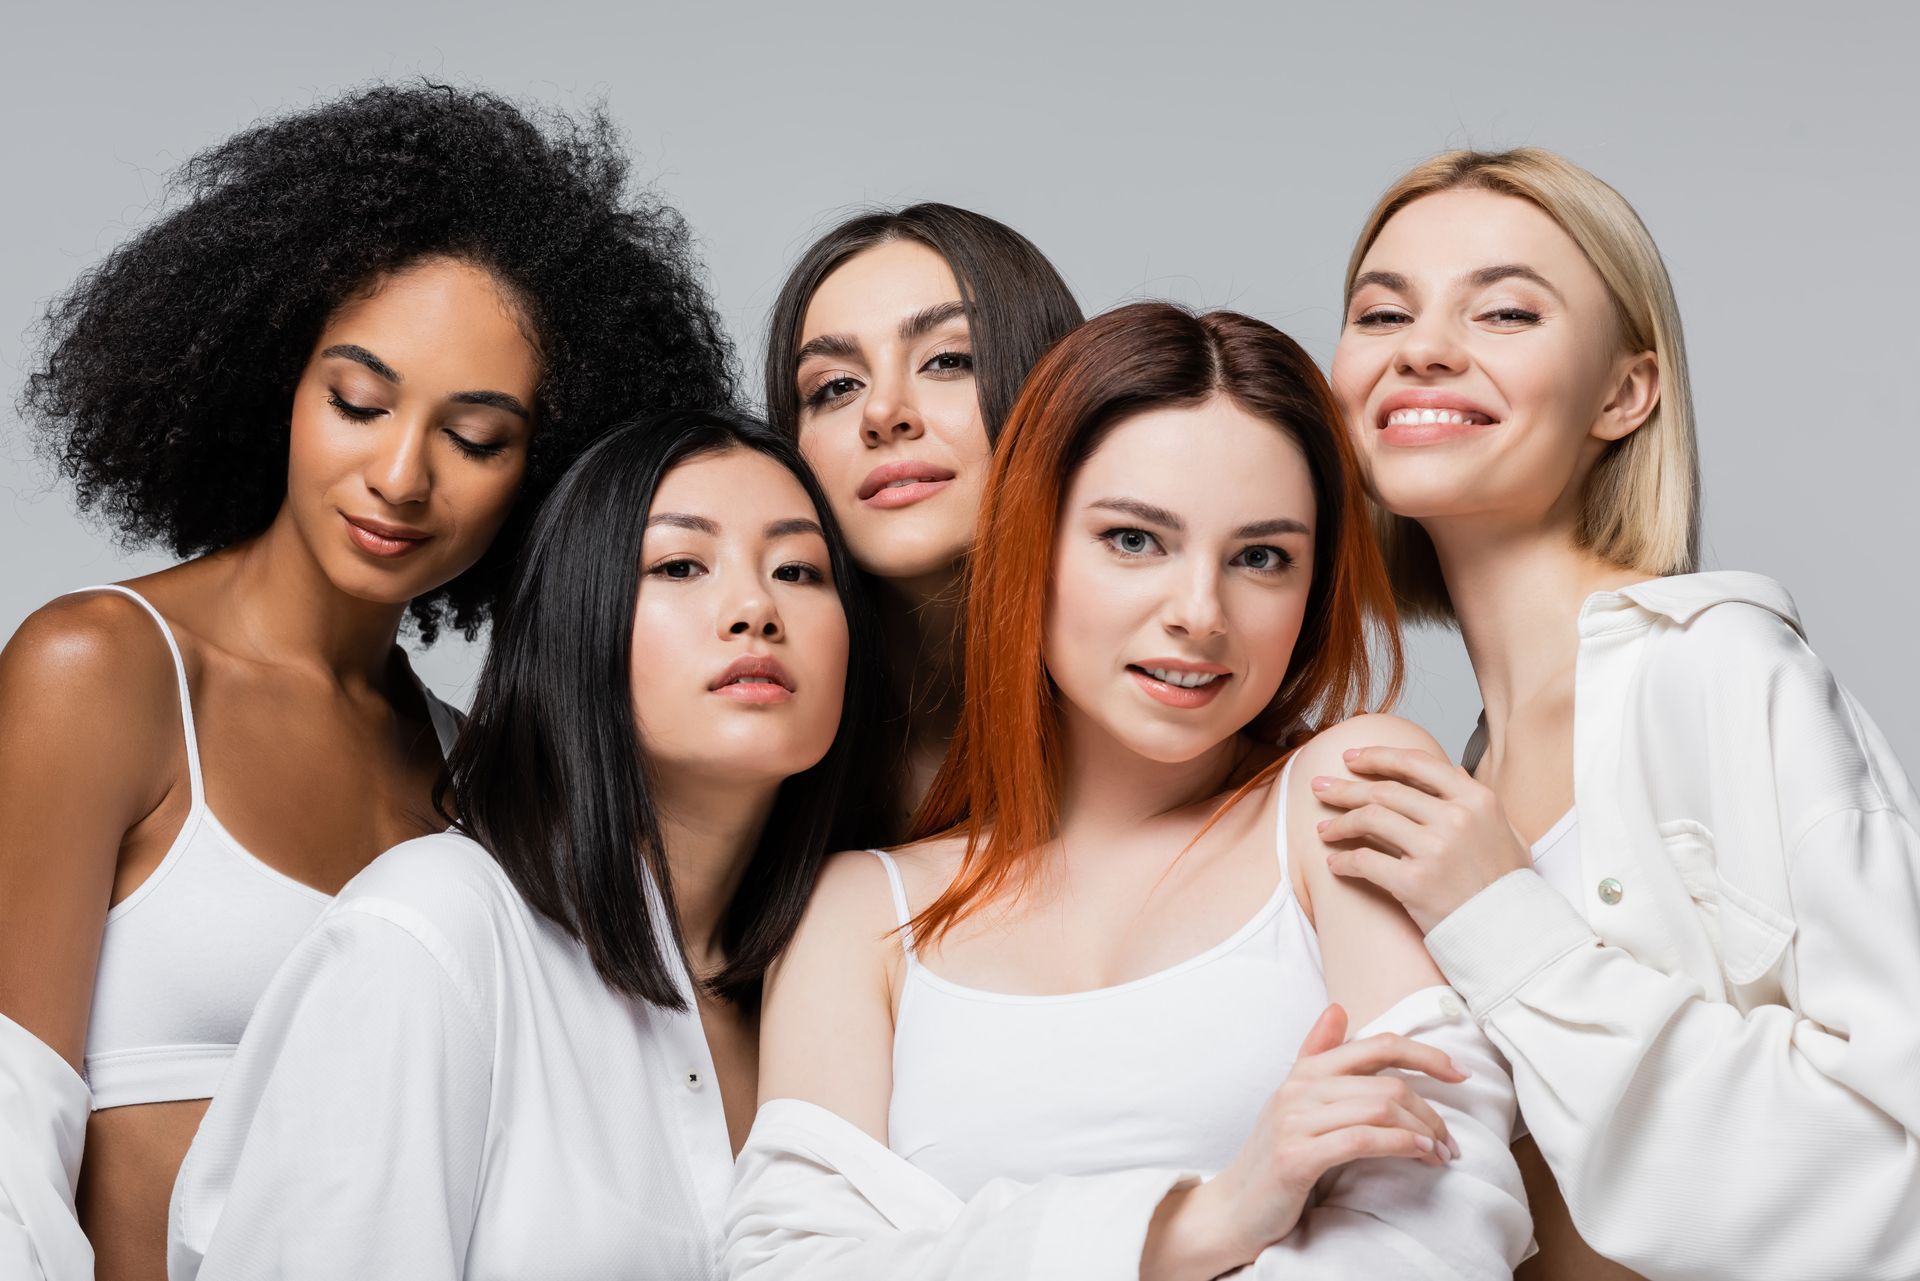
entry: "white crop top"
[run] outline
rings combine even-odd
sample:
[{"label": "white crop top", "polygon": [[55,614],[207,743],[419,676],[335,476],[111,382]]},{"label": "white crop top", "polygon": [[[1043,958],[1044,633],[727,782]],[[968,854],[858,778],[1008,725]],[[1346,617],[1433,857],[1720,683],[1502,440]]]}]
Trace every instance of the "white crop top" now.
[{"label": "white crop top", "polygon": [[[1278,782],[1276,833],[1277,886],[1252,919],[1222,942],[1174,966],[1124,984],[1063,995],[1009,995],[964,987],[926,970],[903,930],[906,973],[894,1032],[890,1148],[966,1199],[996,1176],[1026,1181],[1145,1167],[1217,1171],[1229,1164],[1253,1129],[1258,1111],[1290,1071],[1298,1046],[1329,1000],[1315,932],[1292,892],[1285,837],[1288,766]],[[886,867],[899,920],[904,925],[911,914],[896,864],[884,852],[873,851]]]},{"label": "white crop top", "polygon": [[[100,950],[85,1049],[85,1070],[94,1109],[212,1096],[267,982],[331,897],[272,869],[237,842],[207,806],[185,665],[169,624],[147,600],[132,589],[110,584],[85,591],[114,591],[136,601],[158,624],[170,651],[177,679],[191,793],[191,809],[163,859],[139,887],[109,911]],[[444,755],[458,727],[457,713],[421,687]]]}]

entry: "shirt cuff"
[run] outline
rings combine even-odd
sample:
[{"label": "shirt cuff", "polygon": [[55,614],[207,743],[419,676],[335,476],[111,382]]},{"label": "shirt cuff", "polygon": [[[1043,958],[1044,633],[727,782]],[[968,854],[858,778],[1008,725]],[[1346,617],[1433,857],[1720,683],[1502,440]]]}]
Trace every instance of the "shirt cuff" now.
[{"label": "shirt cuff", "polygon": [[1498,1005],[1557,958],[1599,940],[1589,924],[1565,897],[1532,869],[1518,869],[1493,882],[1438,923],[1425,937],[1428,952],[1477,1020],[1482,1020]]},{"label": "shirt cuff", "polygon": [[1190,1171],[1143,1169],[1085,1178],[1058,1179],[1035,1242],[1032,1276],[1054,1278],[1117,1279],[1138,1277],[1148,1226],[1161,1201],[1178,1186],[1198,1181],[1199,1175]]}]

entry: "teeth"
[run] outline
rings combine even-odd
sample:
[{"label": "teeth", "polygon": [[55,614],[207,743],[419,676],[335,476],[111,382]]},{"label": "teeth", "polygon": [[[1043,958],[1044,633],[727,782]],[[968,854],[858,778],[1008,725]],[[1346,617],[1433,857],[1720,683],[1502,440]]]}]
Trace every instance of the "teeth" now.
[{"label": "teeth", "polygon": [[1211,683],[1218,678],[1218,674],[1204,673],[1189,673],[1149,667],[1141,669],[1157,680],[1184,688],[1198,688]]},{"label": "teeth", "polygon": [[736,679],[733,683],[742,684],[778,684],[772,678],[761,676],[743,676]]},{"label": "teeth", "polygon": [[1387,425],[1431,425],[1435,424],[1468,425],[1477,422],[1480,416],[1456,411],[1406,408],[1393,411],[1387,418]]}]

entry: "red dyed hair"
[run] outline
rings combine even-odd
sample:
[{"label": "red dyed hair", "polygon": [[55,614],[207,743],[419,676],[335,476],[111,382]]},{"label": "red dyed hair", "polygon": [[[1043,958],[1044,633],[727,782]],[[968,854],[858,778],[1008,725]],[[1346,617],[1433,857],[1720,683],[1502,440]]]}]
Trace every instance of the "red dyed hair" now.
[{"label": "red dyed hair", "polygon": [[[1391,589],[1371,528],[1358,464],[1327,380],[1298,344],[1268,324],[1225,310],[1200,315],[1157,301],[1121,307],[1091,320],[1056,343],[1031,371],[998,440],[969,569],[965,630],[965,700],[956,734],[914,825],[916,837],[964,831],[968,842],[960,871],[946,890],[910,923],[916,938],[932,941],[1000,894],[1023,886],[1032,854],[1057,835],[1061,718],[1044,659],[1044,625],[1060,506],[1078,466],[1120,421],[1153,408],[1197,406],[1219,395],[1288,434],[1307,458],[1317,505],[1313,574],[1305,616],[1282,687],[1247,732],[1290,745],[1365,708],[1377,679],[1384,677],[1380,707],[1392,704],[1400,689],[1402,660]],[[1235,794],[1233,801],[1278,771],[1278,761]]]}]

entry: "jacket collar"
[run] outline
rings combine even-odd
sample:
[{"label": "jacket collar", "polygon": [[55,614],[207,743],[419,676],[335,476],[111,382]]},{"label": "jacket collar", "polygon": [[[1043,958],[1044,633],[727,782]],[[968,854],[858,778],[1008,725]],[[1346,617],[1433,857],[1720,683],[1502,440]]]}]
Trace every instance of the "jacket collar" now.
[{"label": "jacket collar", "polygon": [[1804,637],[1805,633],[1792,597],[1780,584],[1763,575],[1740,571],[1714,571],[1652,579],[1611,592],[1597,593],[1587,599],[1580,614],[1580,629],[1583,636],[1651,623],[1656,618],[1665,618],[1683,625],[1715,605],[1732,602],[1752,605],[1776,614]]}]

